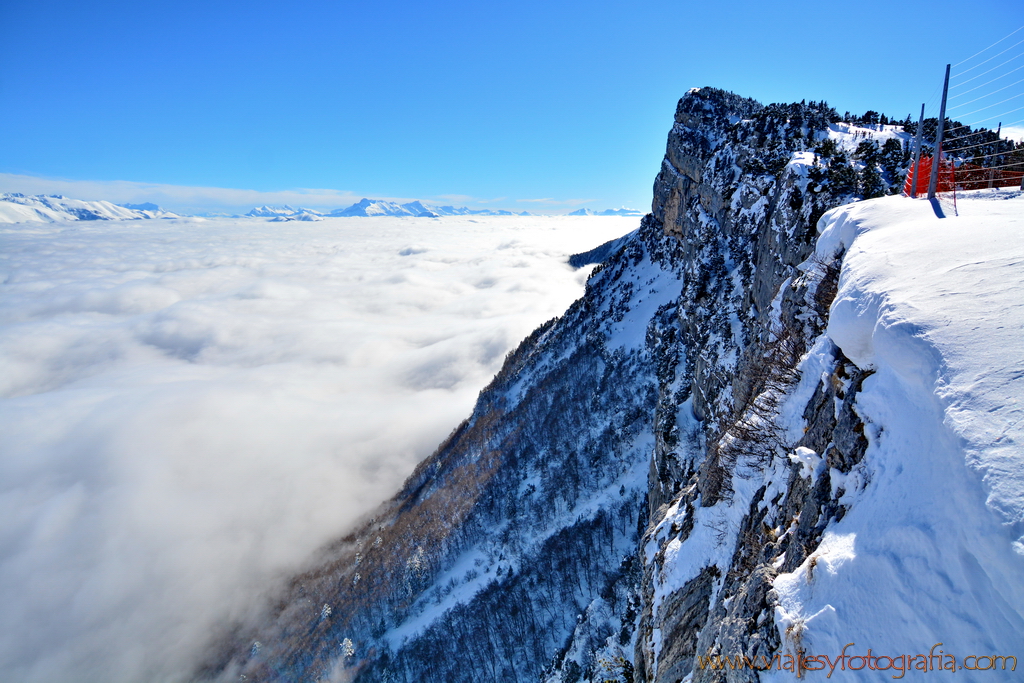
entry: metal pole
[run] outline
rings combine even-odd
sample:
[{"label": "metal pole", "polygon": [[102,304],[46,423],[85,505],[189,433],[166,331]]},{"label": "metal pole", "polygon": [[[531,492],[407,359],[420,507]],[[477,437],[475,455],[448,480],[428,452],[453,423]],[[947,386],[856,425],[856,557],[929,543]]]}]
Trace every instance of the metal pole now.
[{"label": "metal pole", "polygon": [[941,148],[944,130],[944,125],[950,70],[950,64],[946,65],[945,76],[935,144],[935,150],[933,155],[930,179],[928,191],[928,199],[934,199],[935,198],[941,154]]},{"label": "metal pole", "polygon": [[917,128],[912,166],[913,171],[912,176],[913,181],[911,189],[910,198],[917,198],[917,189],[919,182],[920,163],[922,139],[923,135],[923,121],[925,108],[925,104],[922,102],[921,111]]}]

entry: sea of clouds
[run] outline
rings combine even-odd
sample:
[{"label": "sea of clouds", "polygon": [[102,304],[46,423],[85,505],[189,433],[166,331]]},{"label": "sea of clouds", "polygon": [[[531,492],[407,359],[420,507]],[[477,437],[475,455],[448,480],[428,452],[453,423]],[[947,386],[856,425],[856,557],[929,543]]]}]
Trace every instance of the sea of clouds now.
[{"label": "sea of clouds", "polygon": [[635,229],[637,218],[361,218],[279,223],[255,219],[201,219],[13,225],[0,228],[0,604],[0,678],[27,683],[181,681],[219,625],[254,614],[275,584],[386,497],[471,409],[476,395],[500,366],[504,355],[538,324],[560,313],[581,294],[588,269],[573,272],[565,258]]}]

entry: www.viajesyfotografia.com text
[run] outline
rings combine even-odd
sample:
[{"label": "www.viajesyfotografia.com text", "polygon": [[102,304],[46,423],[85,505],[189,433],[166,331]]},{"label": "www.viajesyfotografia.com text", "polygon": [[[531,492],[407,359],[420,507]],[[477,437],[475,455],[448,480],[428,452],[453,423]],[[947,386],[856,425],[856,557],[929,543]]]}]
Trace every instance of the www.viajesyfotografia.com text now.
[{"label": "www.viajesyfotografia.com text", "polygon": [[968,655],[960,658],[941,649],[942,643],[934,644],[927,654],[878,655],[870,648],[863,654],[848,654],[847,649],[855,647],[855,643],[848,643],[837,656],[812,655],[800,649],[794,654],[777,654],[773,657],[761,656],[751,658],[741,655],[697,655],[696,663],[697,669],[722,670],[730,669],[737,670],[748,669],[758,671],[792,671],[798,679],[811,672],[824,671],[829,679],[837,670],[846,671],[872,670],[877,671],[891,671],[894,679],[902,679],[907,672],[970,671],[1004,670],[1015,671],[1018,659],[1012,655]]}]

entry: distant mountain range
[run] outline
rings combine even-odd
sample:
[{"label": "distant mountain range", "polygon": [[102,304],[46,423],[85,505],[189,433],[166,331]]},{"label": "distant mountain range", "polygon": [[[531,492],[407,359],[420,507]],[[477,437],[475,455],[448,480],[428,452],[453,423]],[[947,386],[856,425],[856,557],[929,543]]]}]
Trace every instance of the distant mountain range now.
[{"label": "distant mountain range", "polygon": [[[384,200],[363,198],[358,202],[346,208],[324,213],[304,208],[294,208],[287,205],[280,207],[261,206],[253,209],[244,215],[252,217],[270,217],[276,220],[315,220],[323,216],[340,217],[400,216],[421,217],[433,217],[463,215],[502,216],[528,216],[535,215],[525,211],[518,213],[500,209],[470,209],[466,207],[442,206],[426,204],[418,200],[402,204]],[[625,208],[596,212],[590,209],[581,209],[568,214],[576,216],[643,216],[641,211]]]},{"label": "distant mountain range", "polygon": [[[176,218],[180,215],[169,212],[152,203],[118,205],[105,201],[88,201],[73,199],[60,195],[26,195],[19,193],[2,193],[0,197],[0,223],[37,222],[49,222],[71,220],[126,220],[164,218]],[[269,218],[275,221],[318,221],[328,217],[406,216],[413,217],[468,216],[534,216],[529,211],[517,212],[501,209],[471,209],[467,207],[442,206],[426,204],[418,200],[402,204],[384,200],[364,198],[348,207],[325,213],[311,209],[286,205],[278,207],[264,205],[252,209],[244,215],[250,217]],[[581,209],[568,214],[574,216],[641,216],[642,212],[626,208],[597,211]]]},{"label": "distant mountain range", "polygon": [[39,222],[49,222],[75,220],[125,220],[167,218],[178,218],[177,214],[164,211],[154,204],[118,205],[105,201],[87,201],[71,199],[61,195],[26,195],[19,193],[1,193],[0,198],[0,223],[15,223],[28,221]]},{"label": "distant mountain range", "polygon": [[418,200],[402,204],[384,200],[364,198],[358,202],[346,208],[336,210],[326,213],[304,208],[296,208],[286,205],[282,207],[261,206],[253,209],[244,215],[252,217],[270,217],[283,220],[318,220],[314,217],[360,217],[383,216],[435,217],[455,215],[516,215],[525,216],[534,215],[525,211],[518,214],[507,210],[492,210],[488,209],[476,210],[463,207],[427,205]]},{"label": "distant mountain range", "polygon": [[643,212],[636,210],[623,207],[619,209],[608,209],[598,212],[585,208],[569,213],[570,216],[642,216]]}]

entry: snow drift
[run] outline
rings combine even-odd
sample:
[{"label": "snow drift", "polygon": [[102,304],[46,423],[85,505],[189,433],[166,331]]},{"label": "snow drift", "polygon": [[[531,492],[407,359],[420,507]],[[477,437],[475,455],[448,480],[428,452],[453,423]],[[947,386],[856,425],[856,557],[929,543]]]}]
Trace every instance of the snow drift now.
[{"label": "snow drift", "polygon": [[[1005,192],[974,192],[960,198],[960,216],[939,220],[927,202],[895,197],[837,209],[823,218],[818,256],[845,251],[842,276],[826,334],[858,367],[872,370],[857,398],[857,409],[872,434],[862,466],[832,481],[847,488],[850,512],[832,526],[816,552],[796,570],[777,577],[779,628],[799,627],[802,647],[815,653],[838,654],[845,643],[856,642],[858,655],[870,647],[882,655],[925,652],[935,643],[956,656],[1024,655],[1024,548],[1020,537],[1024,529],[1024,349],[1020,336],[1024,326],[1024,194]],[[864,671],[862,678],[891,679],[892,673]]]}]

